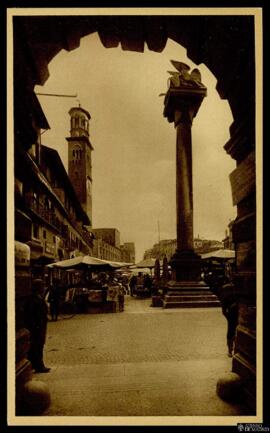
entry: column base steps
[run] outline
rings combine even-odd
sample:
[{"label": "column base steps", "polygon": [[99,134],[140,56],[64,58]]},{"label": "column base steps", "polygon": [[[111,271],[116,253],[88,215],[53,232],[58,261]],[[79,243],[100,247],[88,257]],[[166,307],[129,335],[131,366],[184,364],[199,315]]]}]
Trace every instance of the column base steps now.
[{"label": "column base steps", "polygon": [[221,305],[219,300],[217,296],[210,291],[208,287],[202,287],[183,287],[176,289],[175,287],[173,290],[169,289],[169,291],[165,296],[163,302],[163,308],[192,308],[215,307],[220,307]]},{"label": "column base steps", "polygon": [[185,301],[173,302],[169,301],[169,302],[164,301],[163,304],[163,308],[194,308],[213,307],[220,307],[220,303],[217,299],[217,301]]}]

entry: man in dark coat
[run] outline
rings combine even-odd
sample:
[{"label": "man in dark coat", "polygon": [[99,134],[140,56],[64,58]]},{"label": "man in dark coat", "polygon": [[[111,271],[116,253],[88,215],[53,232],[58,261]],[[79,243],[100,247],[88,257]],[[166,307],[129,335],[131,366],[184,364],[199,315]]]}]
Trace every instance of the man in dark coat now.
[{"label": "man in dark coat", "polygon": [[238,299],[235,293],[234,286],[232,283],[227,283],[220,288],[218,293],[222,308],[222,314],[226,317],[227,321],[227,338],[228,356],[232,358],[234,351],[234,345],[236,330],[238,323],[238,310],[239,308],[238,303]]},{"label": "man in dark coat", "polygon": [[143,286],[147,293],[151,294],[152,284],[152,280],[149,274],[146,274],[144,277],[144,279]]},{"label": "man in dark coat", "polygon": [[60,280],[55,278],[53,280],[53,284],[50,288],[49,292],[48,301],[50,304],[50,313],[52,320],[53,321],[57,321],[58,316],[59,312],[60,294],[61,287],[60,286]]},{"label": "man in dark coat", "polygon": [[31,335],[30,342],[30,348],[28,354],[28,358],[35,372],[44,373],[49,372],[50,368],[45,367],[43,360],[43,349],[45,342],[48,317],[48,309],[44,297],[45,290],[43,280],[37,279],[32,282],[32,294],[27,299],[24,306],[24,315],[25,327],[29,330]]},{"label": "man in dark coat", "polygon": [[130,290],[130,295],[133,296],[134,296],[134,292],[136,289],[137,283],[137,279],[136,275],[133,275],[130,280],[129,284]]}]

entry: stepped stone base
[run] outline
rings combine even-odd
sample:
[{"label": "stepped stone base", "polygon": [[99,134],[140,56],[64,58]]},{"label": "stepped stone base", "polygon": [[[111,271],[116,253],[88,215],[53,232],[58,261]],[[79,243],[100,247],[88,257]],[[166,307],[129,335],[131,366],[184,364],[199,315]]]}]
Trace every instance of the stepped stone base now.
[{"label": "stepped stone base", "polygon": [[164,298],[163,304],[163,308],[184,308],[219,307],[220,303],[216,295],[213,294],[203,281],[183,281],[179,282],[175,281],[169,281],[167,288],[167,292]]}]

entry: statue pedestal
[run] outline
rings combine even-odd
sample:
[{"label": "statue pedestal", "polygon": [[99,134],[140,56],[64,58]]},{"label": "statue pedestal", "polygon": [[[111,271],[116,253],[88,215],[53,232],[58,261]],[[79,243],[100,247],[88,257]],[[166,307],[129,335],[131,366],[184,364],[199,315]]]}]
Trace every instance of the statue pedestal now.
[{"label": "statue pedestal", "polygon": [[186,308],[209,307],[219,307],[220,303],[216,295],[214,295],[204,281],[201,280],[201,257],[193,251],[189,251],[181,252],[177,251],[170,261],[173,279],[167,283],[167,292],[164,298],[163,304],[163,308]]},{"label": "statue pedestal", "polygon": [[201,281],[201,257],[192,250],[188,251],[178,251],[171,257],[170,263],[172,270],[172,280],[178,282],[184,281],[197,282]]}]

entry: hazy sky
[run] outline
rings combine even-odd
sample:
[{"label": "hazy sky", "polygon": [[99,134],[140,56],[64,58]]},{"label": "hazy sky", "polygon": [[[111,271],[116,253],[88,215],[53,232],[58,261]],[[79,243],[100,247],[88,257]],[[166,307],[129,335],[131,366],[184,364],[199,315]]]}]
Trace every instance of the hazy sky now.
[{"label": "hazy sky", "polygon": [[94,149],[92,154],[93,176],[93,227],[114,227],[119,230],[121,242],[136,242],[136,261],[141,260],[145,250],[152,247],[158,240],[158,220],[161,239],[176,239],[176,223],[175,160],[176,130],[163,116],[163,97],[157,96],[167,90],[168,70],[175,70],[169,60],[183,61],[193,67],[198,66],[202,75],[202,80],[208,89],[208,95],[203,102],[192,127],[193,149],[194,234],[207,239],[223,240],[230,219],[235,218],[236,210],[232,205],[229,175],[236,165],[222,147],[229,138],[229,127],[233,121],[228,102],[220,99],[215,89],[216,79],[204,65],[195,65],[186,56],[186,50],[169,39],[163,53],[150,52],[146,45],[144,53],[124,51],[120,48],[105,49],[99,39],[98,34],[82,38],[80,47],[74,51],[68,52],[62,50],[49,65],[50,77],[43,87],[36,85],[35,92],[78,94],[78,99],[38,96],[51,128],[42,135],[42,143],[57,149],[67,170],[67,144],[65,137],[69,136],[70,126],[69,109],[80,101],[81,106],[90,112],[90,139]]}]

